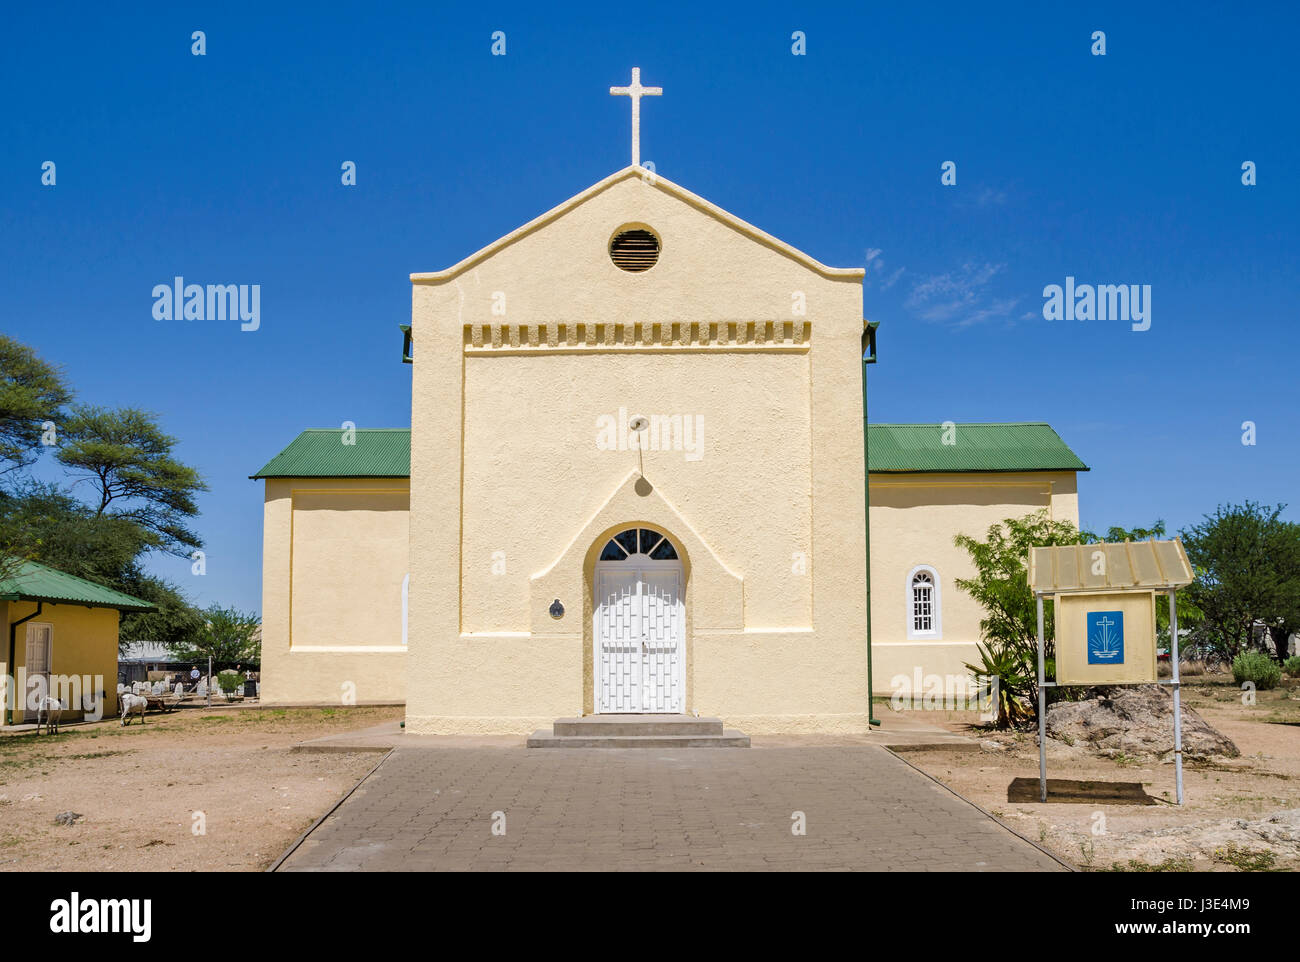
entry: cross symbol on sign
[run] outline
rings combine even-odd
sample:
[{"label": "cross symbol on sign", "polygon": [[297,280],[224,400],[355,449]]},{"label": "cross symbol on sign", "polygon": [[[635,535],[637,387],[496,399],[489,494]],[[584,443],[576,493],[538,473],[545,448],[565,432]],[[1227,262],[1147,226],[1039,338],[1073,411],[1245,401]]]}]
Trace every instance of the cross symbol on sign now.
[{"label": "cross symbol on sign", "polygon": [[640,166],[640,147],[639,143],[640,127],[640,97],[645,96],[660,96],[663,92],[661,87],[645,87],[640,84],[640,67],[632,67],[632,80],[630,85],[620,87],[614,86],[610,87],[610,95],[617,95],[630,96],[632,103],[632,166]]}]

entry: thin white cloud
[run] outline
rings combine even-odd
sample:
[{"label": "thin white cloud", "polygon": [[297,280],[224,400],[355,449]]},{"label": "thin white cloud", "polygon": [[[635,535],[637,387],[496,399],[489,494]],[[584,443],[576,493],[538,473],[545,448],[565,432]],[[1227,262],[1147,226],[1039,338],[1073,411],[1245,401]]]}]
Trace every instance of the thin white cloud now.
[{"label": "thin white cloud", "polygon": [[978,185],[968,190],[959,187],[953,203],[959,209],[969,209],[976,208],[983,209],[999,206],[1007,202],[1007,193],[1001,189],[986,185]]},{"label": "thin white cloud", "polygon": [[978,308],[957,322],[956,327],[960,329],[992,320],[1009,320],[1010,314],[1019,302],[1020,298],[1004,298],[995,300],[985,307]]},{"label": "thin white cloud", "polygon": [[915,283],[904,303],[905,308],[923,320],[963,328],[998,318],[1005,318],[1017,303],[1018,298],[997,298],[988,291],[989,283],[1005,268],[1005,264],[983,263],[966,263],[956,270],[930,276]]},{"label": "thin white cloud", "polygon": [[883,250],[879,248],[867,248],[865,256],[865,263],[864,290],[876,286],[881,290],[887,290],[895,284],[906,269],[902,266],[887,273],[884,260],[881,256]]}]

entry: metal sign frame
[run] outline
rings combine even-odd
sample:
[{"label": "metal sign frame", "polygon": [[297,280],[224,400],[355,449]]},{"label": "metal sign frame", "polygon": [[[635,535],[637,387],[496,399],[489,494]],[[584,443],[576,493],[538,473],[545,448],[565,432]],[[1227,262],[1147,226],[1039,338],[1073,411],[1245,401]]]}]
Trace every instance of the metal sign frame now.
[{"label": "metal sign frame", "polygon": [[[1074,591],[1053,590],[1034,591],[1037,616],[1037,668],[1040,774],[1040,800],[1045,803],[1047,799],[1046,749],[1046,689],[1050,687],[1097,687],[1096,685],[1064,684],[1045,680],[1044,597],[1071,594],[1095,593],[1095,588]],[[1176,586],[1155,591],[1156,596],[1163,592],[1168,595],[1170,606],[1171,661],[1172,677],[1171,682],[1162,682],[1157,678],[1154,684],[1170,684],[1173,689],[1174,723],[1174,744],[1177,805],[1184,804],[1183,759],[1181,729],[1180,668],[1176,598]],[[1145,684],[1150,682],[1116,682],[1113,686]],[[1156,613],[1153,609],[1153,631],[1156,626]],[[1134,588],[1145,593],[1152,588]]]}]

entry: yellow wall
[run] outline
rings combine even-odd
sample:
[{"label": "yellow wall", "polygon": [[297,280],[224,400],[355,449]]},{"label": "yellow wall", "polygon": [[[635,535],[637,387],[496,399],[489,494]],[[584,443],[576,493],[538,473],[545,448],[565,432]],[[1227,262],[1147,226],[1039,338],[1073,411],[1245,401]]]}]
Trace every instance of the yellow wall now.
[{"label": "yellow wall", "polygon": [[[982,607],[955,586],[955,578],[970,578],[976,572],[966,552],[953,544],[954,535],[962,532],[982,540],[991,524],[1046,508],[1053,519],[1078,523],[1077,479],[1073,472],[1016,474],[872,474],[871,483],[873,682],[875,693],[911,692],[917,668],[925,674],[967,676],[963,663],[976,661]],[[938,639],[908,640],[908,575],[919,565],[931,565],[938,574],[941,610],[941,635]],[[908,681],[894,683],[900,674]]]},{"label": "yellow wall", "polygon": [[[25,669],[27,624],[49,624],[52,628],[52,651],[51,674],[55,676],[101,676],[95,684],[105,693],[105,715],[117,712],[116,696],[119,613],[116,609],[45,603],[40,615],[17,628],[14,666],[4,665],[0,684],[5,684],[20,669]],[[0,650],[0,659],[8,659],[9,624],[36,611],[38,605],[33,602],[0,602],[0,616],[3,620],[3,646]],[[57,684],[51,694],[68,698],[70,707],[63,717],[80,718],[82,706],[78,697],[69,698],[67,693],[57,691]],[[22,720],[16,709],[22,707],[22,693],[18,692],[14,717],[15,723]],[[83,693],[90,693],[89,687],[83,687]]]},{"label": "yellow wall", "polygon": [[[724,451],[733,462],[746,456],[725,436],[715,448],[708,430],[716,412],[740,418],[725,400],[706,406],[706,457],[689,463],[676,451],[599,451],[555,463],[546,453],[570,432],[595,434],[593,407],[577,394],[558,404],[543,391],[519,404],[519,428],[502,431],[492,469],[465,459],[483,502],[537,535],[523,538],[488,515],[481,526],[466,525],[463,618],[475,628],[459,633],[451,655],[465,659],[455,672],[412,659],[411,667],[387,639],[400,636],[400,602],[392,590],[407,565],[407,486],[401,481],[274,480],[267,482],[264,615],[263,694],[268,703],[338,703],[344,680],[356,683],[358,703],[403,701],[407,673],[420,670],[447,689],[446,701],[489,706],[479,715],[439,719],[437,730],[500,731],[539,727],[541,717],[591,712],[593,706],[591,588],[595,557],[609,536],[630,524],[653,527],[671,536],[682,555],[686,573],[688,708],[718,715],[732,704],[748,710],[727,712],[728,721],[758,730],[823,730],[856,726],[853,712],[807,712],[810,701],[853,703],[856,675],[839,667],[852,643],[819,645],[811,616],[814,570],[796,576],[793,564],[776,564],[807,545],[809,468],[792,468],[783,458],[812,442],[796,423],[785,431],[792,442],[755,469],[768,496],[761,511],[749,497],[736,509],[720,497],[704,502],[725,525],[697,524],[662,492]],[[912,691],[916,674],[965,677],[964,663],[975,660],[982,610],[953,581],[975,573],[967,555],[951,543],[958,531],[982,537],[991,524],[1048,507],[1053,518],[1079,522],[1074,473],[872,475],[874,681],[877,694]],[[931,565],[939,576],[941,633],[935,641],[907,639],[907,576],[917,565]],[[576,497],[541,501],[507,469],[513,457],[521,466],[546,465]],[[475,434],[493,436],[483,411],[508,405],[490,378],[467,377]],[[768,355],[745,359],[808,373],[808,355],[790,358]],[[612,490],[594,509],[576,496],[600,485]],[[569,613],[558,623],[545,612],[552,598],[563,598]],[[822,578],[829,590],[861,591],[843,576]],[[554,366],[581,369],[580,358],[560,358]],[[626,365],[626,356],[606,356],[611,369]],[[492,670],[476,670],[472,656],[481,656]],[[645,456],[646,479],[640,480],[639,453]],[[584,467],[600,484],[581,482]],[[862,551],[859,543],[846,545],[851,557]],[[294,645],[287,645],[291,607]],[[466,371],[485,361],[466,358]]]},{"label": "yellow wall", "polygon": [[[752,730],[866,730],[860,349],[862,272],[830,270],[665,181],[647,182],[630,168],[441,275],[413,275],[413,336],[410,651],[406,730],[524,732],[590,708],[590,581],[593,554],[613,530],[641,523],[667,532],[687,557],[687,705]],[[704,416],[704,447],[698,460],[681,451],[600,450],[597,418],[631,414]],[[608,241],[621,227],[645,223],[662,239],[659,263],[641,275],[622,272],[607,257]],[[557,623],[544,612],[557,596],[568,611]],[[493,574],[494,552],[504,552],[505,574]],[[795,573],[795,553],[806,555],[806,573]]]},{"label": "yellow wall", "polygon": [[344,704],[353,697],[356,704],[402,702],[405,697],[406,654],[402,636],[402,584],[408,568],[409,482],[404,479],[267,479],[264,504],[262,701],[266,704]]}]

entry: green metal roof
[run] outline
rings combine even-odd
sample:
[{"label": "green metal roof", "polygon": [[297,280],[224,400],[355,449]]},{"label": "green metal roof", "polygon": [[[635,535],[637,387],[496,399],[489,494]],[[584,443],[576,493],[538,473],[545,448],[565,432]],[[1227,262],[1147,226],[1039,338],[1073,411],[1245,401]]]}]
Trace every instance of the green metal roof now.
[{"label": "green metal roof", "polygon": [[28,561],[23,563],[16,574],[0,582],[0,601],[41,601],[49,603],[114,608],[121,610],[153,610],[154,606],[150,603],[91,581],[74,576],[35,562]]},{"label": "green metal roof", "polygon": [[267,464],[251,477],[255,479],[283,477],[302,478],[325,477],[355,478],[364,477],[410,477],[410,429],[355,429],[354,444],[344,444],[343,429],[306,429]]},{"label": "green metal roof", "polygon": [[[1063,471],[1089,471],[1047,423],[952,424],[951,444],[943,444],[946,432],[943,424],[882,424],[869,425],[871,473],[945,473]],[[369,477],[409,478],[410,464],[410,429],[356,429],[355,445],[342,444],[342,429],[314,429],[305,431],[251,478]]]},{"label": "green metal roof", "polygon": [[870,424],[869,429],[870,471],[874,473],[1086,471],[1087,467],[1047,423],[949,424]]}]

